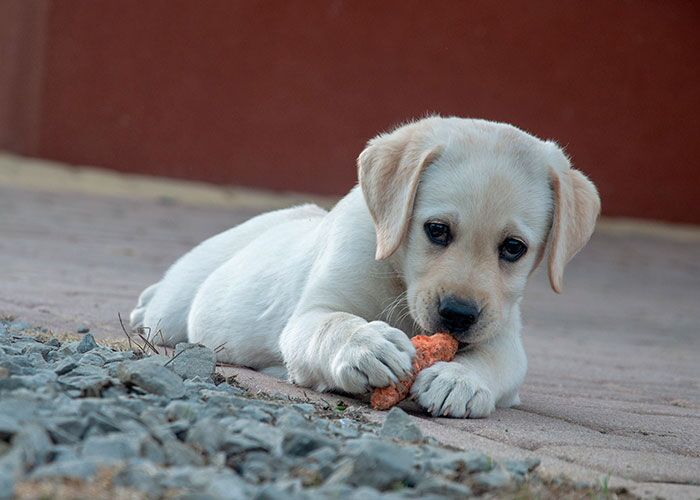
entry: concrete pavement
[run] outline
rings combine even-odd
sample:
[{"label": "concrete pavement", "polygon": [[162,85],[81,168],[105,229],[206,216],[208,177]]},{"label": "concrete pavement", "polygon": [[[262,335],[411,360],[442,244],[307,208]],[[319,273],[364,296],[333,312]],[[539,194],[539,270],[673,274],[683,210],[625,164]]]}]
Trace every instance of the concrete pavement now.
[{"label": "concrete pavement", "polygon": [[[610,485],[623,484],[639,494],[700,498],[700,261],[700,229],[603,220],[589,245],[567,269],[564,294],[558,296],[548,289],[545,273],[539,272],[529,286],[524,303],[525,341],[531,365],[518,408],[500,410],[486,420],[431,419],[417,413],[415,417],[426,432],[458,446],[475,446],[498,455],[531,454],[543,458],[543,472],[554,475],[561,472],[590,481],[610,474]],[[142,288],[157,280],[173,260],[203,239],[264,210],[298,202],[299,196],[280,196],[171,181],[152,180],[89,170],[76,170],[0,154],[0,312],[59,331],[75,331],[78,325],[88,325],[97,336],[120,336],[117,312],[127,315]],[[245,369],[234,369],[251,388],[300,395],[299,389]],[[370,418],[382,419],[382,414],[368,412]],[[324,397],[305,390],[308,397]]]}]

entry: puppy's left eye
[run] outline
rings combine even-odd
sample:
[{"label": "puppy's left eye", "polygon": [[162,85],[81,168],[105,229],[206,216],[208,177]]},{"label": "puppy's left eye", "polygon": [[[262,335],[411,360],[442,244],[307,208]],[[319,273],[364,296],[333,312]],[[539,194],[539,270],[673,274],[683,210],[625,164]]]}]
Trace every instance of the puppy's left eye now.
[{"label": "puppy's left eye", "polygon": [[447,246],[451,240],[451,235],[449,226],[445,224],[434,222],[425,222],[424,229],[426,234],[432,243],[442,246]]},{"label": "puppy's left eye", "polygon": [[514,238],[506,238],[499,247],[499,257],[504,260],[510,262],[514,262],[520,259],[527,251],[527,246],[521,241]]}]

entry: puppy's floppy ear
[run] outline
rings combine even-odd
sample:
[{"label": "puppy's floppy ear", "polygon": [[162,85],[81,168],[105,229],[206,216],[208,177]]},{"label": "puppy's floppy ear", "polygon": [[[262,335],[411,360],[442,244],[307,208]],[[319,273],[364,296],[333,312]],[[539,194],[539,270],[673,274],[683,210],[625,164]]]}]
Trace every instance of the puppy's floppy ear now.
[{"label": "puppy's floppy ear", "polygon": [[[549,239],[548,273],[551,286],[554,291],[561,293],[564,269],[566,265],[583,247],[591,237],[600,211],[601,202],[597,190],[591,181],[579,171],[570,167],[568,160],[564,157],[566,164],[563,168],[550,167],[550,175],[552,188],[554,196],[554,210]],[[557,148],[560,155],[564,156],[562,152]]]},{"label": "puppy's floppy ear", "polygon": [[359,183],[374,223],[377,242],[375,259],[381,260],[390,256],[398,249],[408,230],[420,176],[425,169],[441,152],[442,146],[430,146],[425,134],[420,133],[421,124],[412,124],[400,128],[391,133],[381,135],[371,140],[357,159]]}]

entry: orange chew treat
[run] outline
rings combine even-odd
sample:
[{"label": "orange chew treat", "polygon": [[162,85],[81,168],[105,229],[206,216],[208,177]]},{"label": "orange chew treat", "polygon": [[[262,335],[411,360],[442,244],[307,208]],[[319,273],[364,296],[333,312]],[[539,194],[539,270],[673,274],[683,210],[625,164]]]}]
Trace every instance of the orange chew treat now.
[{"label": "orange chew treat", "polygon": [[418,372],[440,361],[449,361],[453,360],[458,349],[458,342],[450,334],[438,333],[431,336],[421,335],[413,337],[411,341],[416,349],[416,353],[413,363],[413,371],[410,378],[400,381],[395,385],[375,389],[371,396],[371,404],[374,409],[386,410],[392,407],[407,397]]}]

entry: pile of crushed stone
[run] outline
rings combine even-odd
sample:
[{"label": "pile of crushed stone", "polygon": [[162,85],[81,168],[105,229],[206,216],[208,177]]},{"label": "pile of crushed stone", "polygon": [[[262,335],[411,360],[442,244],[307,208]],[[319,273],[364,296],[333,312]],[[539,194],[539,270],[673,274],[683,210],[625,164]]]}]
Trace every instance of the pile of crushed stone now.
[{"label": "pile of crushed stone", "polygon": [[481,452],[450,449],[424,436],[402,409],[393,409],[382,426],[364,421],[343,408],[329,411],[328,407],[251,394],[215,373],[215,352],[200,345],[179,344],[173,356],[144,356],[142,352],[122,351],[99,345],[89,332],[78,341],[61,342],[55,338],[43,339],[31,335],[32,328],[24,323],[0,320],[0,499],[17,496],[161,498],[166,497],[289,499],[342,498],[464,498],[472,496],[581,497],[597,491],[541,481],[535,472],[538,461],[520,460],[497,462]]}]

